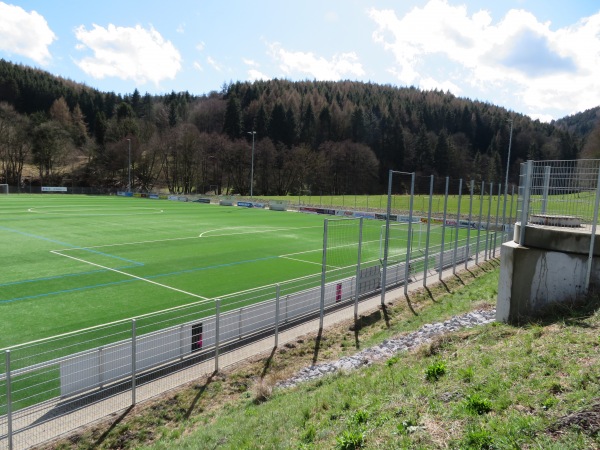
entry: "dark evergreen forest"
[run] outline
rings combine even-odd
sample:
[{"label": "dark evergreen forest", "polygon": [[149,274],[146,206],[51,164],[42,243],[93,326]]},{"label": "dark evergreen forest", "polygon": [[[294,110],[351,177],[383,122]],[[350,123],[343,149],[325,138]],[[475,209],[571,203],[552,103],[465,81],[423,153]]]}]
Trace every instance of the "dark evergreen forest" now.
[{"label": "dark evergreen forest", "polygon": [[224,84],[220,90],[199,96],[184,92],[155,96],[135,91],[127,96],[105,92],[31,68],[0,60],[0,182],[15,186],[23,184],[26,178],[31,184],[118,188],[126,187],[130,168],[134,190],[168,189],[171,193],[237,193],[243,195],[250,191],[250,172],[254,155],[254,195],[296,195],[306,193],[341,194],[371,194],[384,192],[389,169],[457,178],[503,182],[506,169],[511,123],[513,130],[510,159],[510,183],[518,183],[518,164],[528,159],[571,159],[597,156],[600,133],[596,109],[547,124],[491,104],[457,97],[449,93],[350,81],[328,82],[275,80]]}]

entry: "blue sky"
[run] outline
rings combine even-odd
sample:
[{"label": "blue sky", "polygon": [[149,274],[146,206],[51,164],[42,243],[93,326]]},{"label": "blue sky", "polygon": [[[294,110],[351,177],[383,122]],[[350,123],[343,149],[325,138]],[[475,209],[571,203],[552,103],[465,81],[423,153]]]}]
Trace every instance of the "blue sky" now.
[{"label": "blue sky", "polygon": [[0,57],[12,62],[33,66],[101,90],[129,94],[136,88],[142,93],[165,93],[185,90],[198,95],[220,90],[224,83],[276,78],[295,80],[354,80],[449,91],[458,96],[493,103],[546,122],[600,105],[600,2],[588,0],[396,0],[304,0],[298,3],[279,0],[143,0],[106,0],[95,2],[56,0],[0,1]]}]

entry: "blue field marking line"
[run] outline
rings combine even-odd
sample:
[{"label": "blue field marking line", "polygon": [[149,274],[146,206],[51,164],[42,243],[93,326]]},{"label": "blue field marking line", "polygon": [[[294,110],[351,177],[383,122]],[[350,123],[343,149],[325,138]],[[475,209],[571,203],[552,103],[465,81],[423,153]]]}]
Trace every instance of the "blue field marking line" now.
[{"label": "blue field marking line", "polygon": [[[134,279],[129,279],[120,281],[83,286],[74,288],[56,291],[8,299],[0,299],[0,304],[12,303],[13,302],[57,295],[110,286],[139,281]],[[216,265],[189,269],[167,273],[152,275],[143,277],[147,279],[154,279],[164,277],[186,274],[208,270],[234,266],[248,263],[252,263],[281,258],[279,255],[265,257]],[[76,274],[59,276],[55,278],[60,278],[66,276],[75,276],[84,275],[84,273],[80,274]],[[88,273],[107,272],[107,270],[101,270],[88,272]],[[30,280],[33,282],[38,281],[36,280]],[[45,279],[40,279],[38,280],[43,281]],[[20,282],[16,282],[13,284],[17,284]]]},{"label": "blue field marking line", "polygon": [[12,298],[13,299],[0,300],[0,304],[4,304],[11,303],[19,301],[26,300],[63,294],[80,291],[109,286],[116,285],[132,282],[136,280],[130,279],[118,281],[87,286],[82,286],[74,288],[38,294],[27,296]]},{"label": "blue field marking line", "polygon": [[143,266],[144,264],[137,261],[131,260],[121,257],[102,252],[88,248],[74,245],[49,238],[9,228],[0,225],[0,230],[14,233],[40,240],[42,240],[68,248],[68,250],[81,250],[119,260],[132,264],[135,266]]},{"label": "blue field marking line", "polygon": [[16,281],[3,283],[0,283],[0,287],[1,287],[39,282],[48,281],[64,278],[72,277],[76,277],[84,275],[90,275],[98,273],[103,273],[107,270],[92,270],[94,271],[89,271],[77,273],[59,275],[23,280]]}]

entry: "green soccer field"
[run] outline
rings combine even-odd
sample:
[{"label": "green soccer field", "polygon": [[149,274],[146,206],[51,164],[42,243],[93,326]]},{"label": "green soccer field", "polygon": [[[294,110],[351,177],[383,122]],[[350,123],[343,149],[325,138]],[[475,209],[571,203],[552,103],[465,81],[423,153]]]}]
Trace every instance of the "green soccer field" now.
[{"label": "green soccer field", "polygon": [[[323,236],[323,221],[335,217],[192,203],[131,198],[51,195],[14,195],[0,198],[0,244],[5,265],[0,275],[0,348],[75,330],[201,301],[209,302],[222,296],[292,279],[321,274]],[[332,270],[356,263],[356,225],[343,232],[331,231],[327,264]],[[366,220],[363,232],[362,262],[377,261],[382,257],[381,237],[383,221]],[[402,230],[391,232],[390,258],[401,259],[406,249]],[[415,227],[419,235],[419,248],[425,245],[424,231]],[[453,230],[449,228],[447,235],[448,248]],[[439,240],[432,234],[431,245],[439,244]]]}]

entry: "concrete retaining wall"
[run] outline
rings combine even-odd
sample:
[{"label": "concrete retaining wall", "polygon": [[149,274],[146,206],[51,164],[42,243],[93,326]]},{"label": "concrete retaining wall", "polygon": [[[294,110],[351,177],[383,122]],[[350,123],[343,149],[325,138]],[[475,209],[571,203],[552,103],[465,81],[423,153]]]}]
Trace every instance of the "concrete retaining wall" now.
[{"label": "concrete retaining wall", "polygon": [[[498,292],[497,309],[497,321],[516,322],[521,318],[536,316],[541,310],[554,303],[574,301],[586,293],[585,282],[590,241],[590,229],[575,229],[527,225],[523,246],[519,243],[520,225],[516,224],[514,240],[503,244],[501,254],[501,268]],[[590,282],[590,286],[600,286],[600,237],[596,235]]]}]

